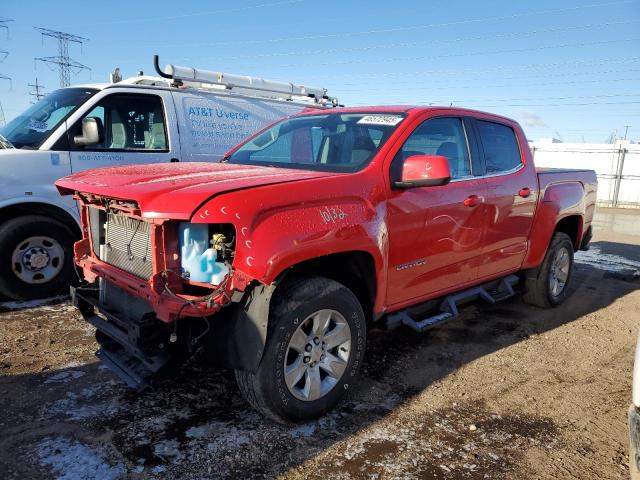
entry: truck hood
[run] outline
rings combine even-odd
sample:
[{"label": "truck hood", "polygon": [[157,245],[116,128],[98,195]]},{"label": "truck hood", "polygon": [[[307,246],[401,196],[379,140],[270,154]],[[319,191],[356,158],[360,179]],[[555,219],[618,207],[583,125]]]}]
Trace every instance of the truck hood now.
[{"label": "truck hood", "polygon": [[211,197],[226,192],[279,183],[283,183],[330,176],[332,173],[269,167],[219,163],[190,163],[153,164],[134,166],[101,168],[82,172],[59,179],[55,184],[62,195],[67,195],[76,192],[87,193],[124,200],[136,201],[144,217],[153,218],[190,219],[196,208]]}]

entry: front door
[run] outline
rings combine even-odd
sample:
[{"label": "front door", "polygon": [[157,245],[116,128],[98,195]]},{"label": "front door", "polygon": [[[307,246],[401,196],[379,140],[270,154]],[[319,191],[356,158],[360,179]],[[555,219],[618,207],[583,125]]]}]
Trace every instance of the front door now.
[{"label": "front door", "polygon": [[[165,102],[172,108],[172,99],[168,92],[159,91],[158,94],[116,93],[106,96],[97,103],[95,107],[74,124],[68,131],[71,154],[71,168],[74,173],[88,169],[121,165],[167,162],[178,159],[178,147],[170,144],[167,126]],[[101,126],[102,133],[100,144],[87,146],[75,146],[74,137],[82,133],[82,120],[88,117],[95,118]]]},{"label": "front door", "polygon": [[484,180],[477,178],[481,173],[470,147],[464,121],[456,117],[437,117],[425,121],[414,130],[404,143],[394,158],[391,169],[392,179],[400,174],[404,160],[412,155],[423,154],[441,155],[448,158],[452,174],[452,181],[447,185],[435,187],[420,187],[391,191],[388,203],[389,255],[387,301],[389,307],[400,307],[427,297],[431,298],[472,280],[475,274],[473,266],[481,252],[485,212],[484,199],[486,195]]}]

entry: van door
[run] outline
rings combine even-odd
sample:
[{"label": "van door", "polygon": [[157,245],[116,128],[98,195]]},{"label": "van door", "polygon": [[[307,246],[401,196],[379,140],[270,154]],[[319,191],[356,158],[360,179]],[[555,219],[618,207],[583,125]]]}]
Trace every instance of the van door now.
[{"label": "van door", "polygon": [[[151,93],[141,93],[134,91],[109,93],[98,101],[90,111],[77,120],[68,130],[68,141],[70,146],[71,166],[73,172],[102,167],[121,165],[177,161],[179,157],[179,144],[174,122],[170,122],[166,119],[173,117],[173,103],[169,92],[158,90]],[[80,146],[75,143],[74,138],[82,134],[82,123],[85,118],[94,118],[98,123],[101,134],[99,143],[94,145]]]},{"label": "van door", "polygon": [[289,102],[249,97],[230,94],[195,91],[173,92],[174,101],[181,139],[181,161],[219,161],[225,154],[239,143],[260,130],[283,118],[300,112],[309,106]]}]

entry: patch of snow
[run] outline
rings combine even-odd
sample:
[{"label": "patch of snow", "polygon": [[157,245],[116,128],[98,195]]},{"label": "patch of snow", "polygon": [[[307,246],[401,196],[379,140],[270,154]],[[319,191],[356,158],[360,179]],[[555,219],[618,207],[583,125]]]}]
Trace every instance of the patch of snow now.
[{"label": "patch of snow", "polygon": [[634,271],[639,270],[640,272],[640,261],[631,260],[627,258],[618,255],[602,253],[598,247],[593,246],[587,251],[580,251],[576,253],[574,259],[576,263],[586,264],[602,270],[614,272]]},{"label": "patch of snow", "polygon": [[63,371],[55,374],[49,377],[45,380],[44,384],[55,383],[66,383],[70,381],[70,380],[74,380],[81,377],[85,375],[85,372],[76,370],[69,370],[67,371]]},{"label": "patch of snow", "polygon": [[175,440],[162,440],[164,441],[157,442],[154,446],[154,454],[165,461],[168,460],[178,463],[184,459],[184,453],[181,452],[179,446],[179,442]]},{"label": "patch of snow", "polygon": [[9,310],[24,309],[40,307],[54,303],[61,302],[68,299],[68,295],[62,295],[58,296],[42,299],[27,301],[14,301],[0,302],[0,308],[8,309]]},{"label": "patch of snow", "polygon": [[66,397],[56,401],[51,405],[46,407],[47,414],[63,414],[73,420],[80,420],[101,415],[104,416],[110,416],[114,414],[118,411],[118,402],[114,400],[97,403],[92,403],[84,404],[81,402],[87,402],[100,394],[104,388],[110,384],[110,382],[106,382],[93,385],[82,389],[79,393],[71,392],[67,392]]},{"label": "patch of snow", "polygon": [[317,425],[314,423],[305,423],[307,424],[302,424],[295,427],[289,429],[289,434],[293,437],[309,437],[313,435],[317,429]]},{"label": "patch of snow", "polygon": [[85,445],[77,441],[68,439],[64,437],[47,437],[37,444],[37,453],[41,464],[50,467],[58,480],[91,480],[95,479],[110,480],[116,480],[125,477],[125,468],[121,465],[111,465],[100,451]]},{"label": "patch of snow", "polygon": [[249,437],[246,433],[234,426],[223,422],[211,422],[206,424],[189,428],[185,434],[188,438],[196,440],[207,439],[211,439],[211,443],[209,443],[208,448],[216,450],[221,449],[232,449],[250,443]]}]

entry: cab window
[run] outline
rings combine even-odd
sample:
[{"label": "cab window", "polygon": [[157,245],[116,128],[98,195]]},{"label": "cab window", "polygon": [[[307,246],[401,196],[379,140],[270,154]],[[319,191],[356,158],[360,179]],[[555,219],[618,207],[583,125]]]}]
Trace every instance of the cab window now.
[{"label": "cab window", "polygon": [[488,175],[511,171],[521,165],[521,157],[519,147],[514,130],[506,125],[477,119],[476,123],[478,132],[484,153],[484,157],[486,168],[486,172]]},{"label": "cab window", "polygon": [[451,117],[440,117],[427,120],[417,127],[407,139],[392,162],[392,178],[399,178],[404,160],[412,155],[441,155],[448,159],[451,171],[452,179],[471,177],[472,171],[469,150],[464,129],[461,118]]},{"label": "cab window", "polygon": [[[104,99],[83,118],[96,118],[102,130],[101,141],[98,145],[82,148],[82,150],[157,151],[167,151],[167,144],[166,129],[161,98],[154,95],[125,95],[118,94],[109,96]],[[70,142],[73,147],[73,136],[80,134],[82,127],[82,119],[71,132]]]}]

